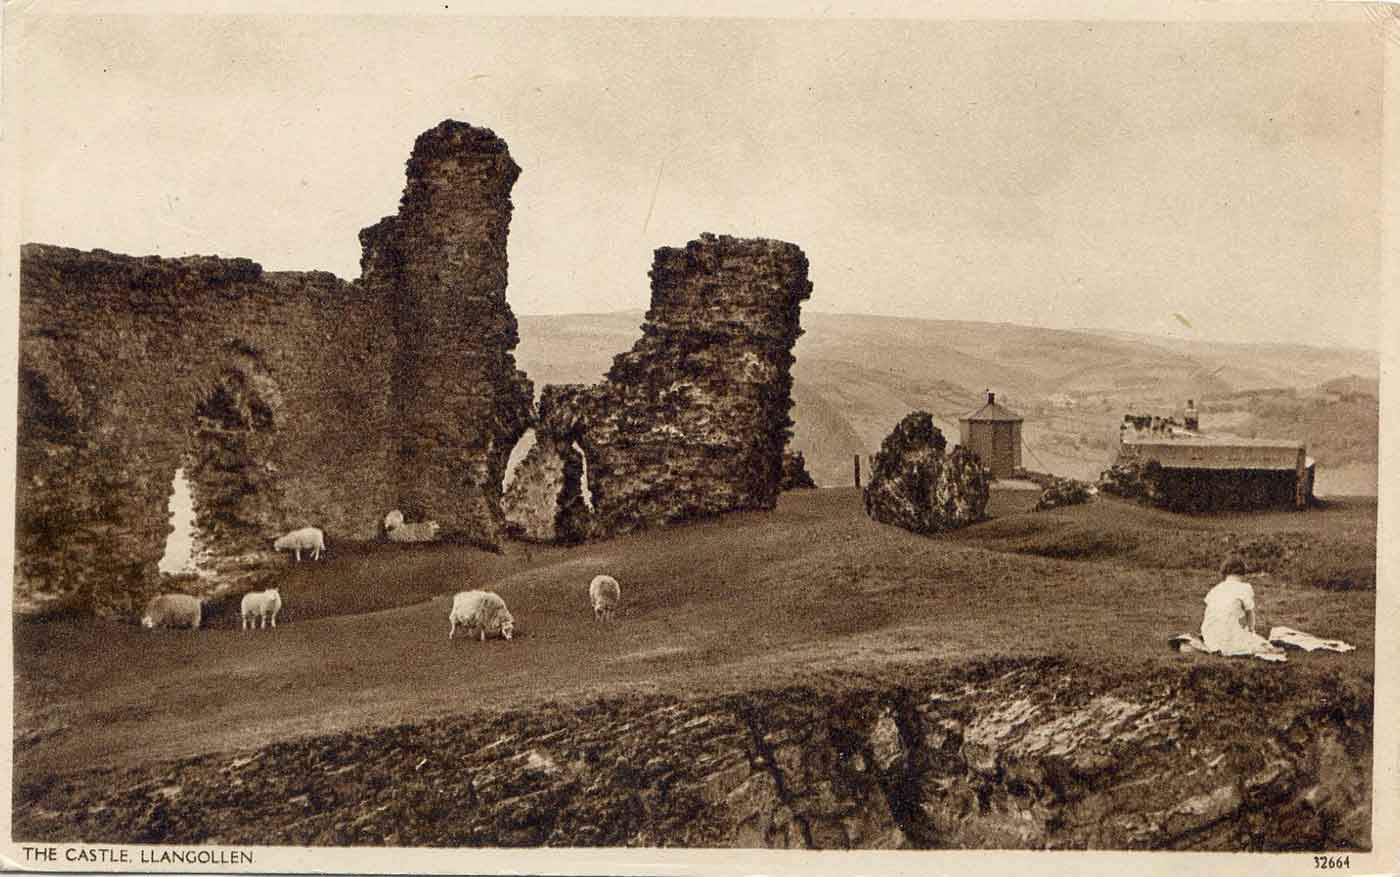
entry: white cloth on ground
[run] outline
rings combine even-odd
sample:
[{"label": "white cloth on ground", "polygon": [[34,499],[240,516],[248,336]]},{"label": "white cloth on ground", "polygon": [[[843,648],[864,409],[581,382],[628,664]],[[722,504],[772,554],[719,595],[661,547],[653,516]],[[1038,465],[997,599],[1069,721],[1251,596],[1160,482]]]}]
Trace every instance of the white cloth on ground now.
[{"label": "white cloth on ground", "polygon": [[[1192,633],[1187,633],[1171,637],[1168,642],[1174,650],[1182,652],[1191,651],[1217,655],[1221,653],[1208,647],[1198,634]],[[1271,649],[1273,650],[1248,653],[1244,656],[1251,657],[1270,662],[1282,663],[1287,661],[1286,655],[1282,649]]]},{"label": "white cloth on ground", "polygon": [[1211,589],[1203,600],[1206,606],[1201,628],[1202,638],[1209,651],[1231,656],[1276,652],[1278,648],[1245,626],[1246,616],[1255,610],[1254,590],[1250,584],[1232,574]]},{"label": "white cloth on ground", "polygon": [[1310,652],[1320,649],[1341,652],[1346,652],[1356,650],[1354,646],[1340,640],[1332,639],[1324,640],[1313,635],[1283,626],[1275,626],[1270,630],[1269,641],[1276,644],[1296,647]]}]

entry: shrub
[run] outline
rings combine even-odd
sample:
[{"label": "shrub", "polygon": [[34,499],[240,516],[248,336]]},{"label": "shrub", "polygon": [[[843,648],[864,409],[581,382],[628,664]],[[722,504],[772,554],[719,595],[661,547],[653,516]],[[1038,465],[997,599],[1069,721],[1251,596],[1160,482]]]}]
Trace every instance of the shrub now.
[{"label": "shrub", "polygon": [[1087,503],[1093,496],[1095,491],[1088,483],[1066,478],[1056,478],[1053,482],[1045,486],[1035,507],[1037,511],[1059,507]]}]

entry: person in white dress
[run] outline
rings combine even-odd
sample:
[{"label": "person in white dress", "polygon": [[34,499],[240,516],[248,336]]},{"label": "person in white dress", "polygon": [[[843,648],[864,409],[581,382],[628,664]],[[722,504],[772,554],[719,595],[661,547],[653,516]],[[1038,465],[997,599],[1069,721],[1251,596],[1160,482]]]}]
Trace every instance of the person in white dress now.
[{"label": "person in white dress", "polygon": [[1247,572],[1247,566],[1239,556],[1232,555],[1222,564],[1220,572],[1225,578],[1211,589],[1204,599],[1206,608],[1201,628],[1202,639],[1209,650],[1223,655],[1234,656],[1279,653],[1280,649],[1255,632],[1256,622],[1256,607],[1253,586],[1240,577]]}]

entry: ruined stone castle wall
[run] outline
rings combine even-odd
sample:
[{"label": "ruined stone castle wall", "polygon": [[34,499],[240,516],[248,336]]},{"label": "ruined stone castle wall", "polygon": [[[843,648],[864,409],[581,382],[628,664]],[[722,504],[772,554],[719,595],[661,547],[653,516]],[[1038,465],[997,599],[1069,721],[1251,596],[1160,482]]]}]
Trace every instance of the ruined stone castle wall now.
[{"label": "ruined stone castle wall", "polygon": [[97,611],[127,611],[152,589],[170,526],[167,505],[174,471],[184,467],[196,498],[196,517],[205,547],[225,564],[257,561],[279,532],[314,522],[331,538],[372,538],[378,510],[390,501],[388,374],[382,367],[394,345],[381,300],[326,273],[267,273],[248,259],[131,257],[29,244],[22,251],[17,550],[20,595],[85,594]]},{"label": "ruined stone castle wall", "polygon": [[400,342],[390,370],[393,377],[395,466],[399,473],[397,506],[409,520],[438,520],[445,538],[456,536],[494,543],[501,533],[500,487],[511,448],[530,424],[534,387],[516,365],[512,352],[518,342],[517,323],[506,301],[507,237],[512,208],[509,194],[520,172],[503,142],[490,131],[455,122],[445,122],[419,136],[407,166],[407,181],[398,214],[362,231],[362,280],[364,287],[393,303]]},{"label": "ruined stone castle wall", "polygon": [[603,383],[587,387],[572,385],[545,387],[539,404],[539,432],[561,445],[577,444],[583,452],[594,510],[591,533],[603,535],[733,510],[773,508],[781,485],[783,452],[790,434],[792,348],[800,334],[800,305],[811,293],[806,256],[793,243],[706,235],[682,248],[658,248],[651,273],[652,301],[640,338],[631,351],[619,355]]},{"label": "ruined stone castle wall", "polygon": [[509,192],[519,172],[502,141],[488,130],[448,121],[418,137],[399,213],[362,232],[363,278],[350,284],[325,273],[266,272],[249,259],[132,257],[32,244],[23,248],[21,263],[20,411],[16,591],[20,607],[68,595],[84,607],[106,615],[133,612],[161,583],[157,570],[171,528],[168,504],[174,472],[183,467],[192,485],[200,550],[210,552],[215,582],[242,581],[269,567],[273,537],[309,523],[324,529],[331,552],[338,540],[375,539],[384,512],[398,507],[412,520],[437,519],[445,536],[494,545],[501,536],[500,486],[507,456],[531,417],[532,387],[513,361],[517,325],[505,300]]}]

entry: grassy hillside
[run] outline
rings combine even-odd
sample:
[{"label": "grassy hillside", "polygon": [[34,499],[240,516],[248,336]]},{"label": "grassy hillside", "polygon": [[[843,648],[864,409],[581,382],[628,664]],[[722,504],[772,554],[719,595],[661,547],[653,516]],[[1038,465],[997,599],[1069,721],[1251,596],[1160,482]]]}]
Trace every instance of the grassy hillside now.
[{"label": "grassy hillside", "polygon": [[[1217,579],[1213,570],[1229,544],[1269,537],[1279,545],[1273,575],[1257,578],[1262,626],[1282,624],[1357,644],[1355,653],[1301,655],[1287,665],[1257,670],[1303,677],[1319,667],[1369,680],[1373,659],[1375,504],[1360,500],[1313,512],[1183,518],[1108,500],[1046,513],[1029,512],[1034,492],[995,491],[991,521],[946,536],[925,538],[869,520],[854,489],[786,493],[773,513],[746,513],[574,547],[512,548],[502,556],[454,546],[387,546],[334,549],[324,562],[290,566],[280,585],[286,606],[276,631],[239,632],[232,603],[216,607],[208,631],[150,631],[107,620],[16,624],[16,762],[22,781],[31,782],[97,763],[120,769],[156,759],[260,745],[267,740],[458,713],[637,691],[733,691],[831,669],[860,670],[911,660],[1060,656],[1107,665],[1129,663],[1234,662],[1169,652],[1166,637],[1199,627],[1202,595]],[[515,642],[447,641],[450,594],[472,586],[496,589],[508,602],[519,624]],[[601,571],[616,575],[625,590],[619,623],[595,625],[585,593],[589,579]]]},{"label": "grassy hillside", "polygon": [[[1319,492],[1375,494],[1378,358],[1371,352],[1281,345],[1227,344],[1115,333],[1053,330],[1019,325],[842,315],[807,311],[802,319],[805,332],[795,347],[794,447],[803,451],[819,485],[850,485],[853,454],[873,454],[888,431],[910,410],[925,409],[956,442],[959,416],[978,406],[987,388],[1024,417],[1025,465],[1078,478],[1094,478],[1112,458],[1122,414],[1129,410],[1168,414],[1177,412],[1189,397],[1203,406],[1203,428],[1246,435],[1304,439],[1319,462]],[[640,311],[598,315],[520,317],[519,363],[541,387],[545,383],[595,381],[639,335]],[[1278,401],[1291,390],[1293,402]]]}]

